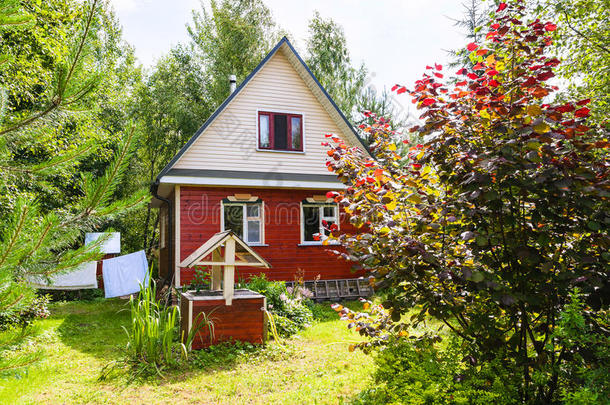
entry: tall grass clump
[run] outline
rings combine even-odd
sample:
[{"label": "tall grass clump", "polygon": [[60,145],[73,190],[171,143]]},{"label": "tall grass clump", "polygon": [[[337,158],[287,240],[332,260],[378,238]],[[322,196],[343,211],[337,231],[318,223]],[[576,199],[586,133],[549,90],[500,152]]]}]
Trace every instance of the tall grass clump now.
[{"label": "tall grass clump", "polygon": [[134,379],[141,375],[151,374],[155,373],[161,376],[164,369],[173,368],[188,360],[192,342],[199,331],[204,327],[209,328],[209,335],[213,337],[213,325],[203,312],[194,320],[193,325],[187,336],[183,336],[180,330],[180,307],[167,305],[164,299],[157,300],[157,290],[155,280],[151,280],[141,287],[138,297],[131,296],[130,301],[131,322],[129,328],[123,327],[128,337],[125,358],[106,366],[102,372],[101,379],[107,379],[116,367],[129,366],[138,370],[131,375]]}]

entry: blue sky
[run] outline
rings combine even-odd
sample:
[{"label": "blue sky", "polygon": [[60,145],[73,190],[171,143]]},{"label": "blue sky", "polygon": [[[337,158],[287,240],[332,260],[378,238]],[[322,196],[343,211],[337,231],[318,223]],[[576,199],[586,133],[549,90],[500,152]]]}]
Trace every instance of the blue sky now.
[{"label": "blue sky", "polygon": [[[292,34],[298,51],[304,50],[308,21],[317,9],[324,18],[332,18],[343,26],[352,58],[355,63],[363,62],[369,67],[371,84],[377,88],[390,87],[397,82],[409,86],[422,75],[427,64],[438,63],[446,64],[448,58],[445,50],[458,48],[466,43],[462,33],[455,27],[449,17],[460,18],[463,13],[462,1],[456,0],[311,0],[306,1],[264,0],[272,12],[277,23]],[[188,37],[185,26],[191,19],[191,10],[200,7],[200,0],[111,0],[123,28],[124,38],[135,47],[138,58],[145,66],[149,66],[176,43],[186,41]]]}]

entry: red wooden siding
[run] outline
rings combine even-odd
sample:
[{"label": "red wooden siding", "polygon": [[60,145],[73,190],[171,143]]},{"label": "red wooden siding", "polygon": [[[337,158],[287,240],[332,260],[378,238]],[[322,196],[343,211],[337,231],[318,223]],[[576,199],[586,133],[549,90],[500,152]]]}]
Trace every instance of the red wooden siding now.
[{"label": "red wooden siding", "polygon": [[[194,338],[192,349],[199,349],[225,341],[235,340],[260,344],[264,343],[264,313],[262,309],[264,305],[264,298],[240,299],[234,299],[231,306],[225,306],[225,300],[221,297],[216,300],[193,301],[193,319],[197,319],[199,313],[204,312],[213,323],[214,329],[213,339],[210,341],[209,328],[205,325]],[[188,300],[182,297],[181,302],[181,329],[185,337],[188,333]]]},{"label": "red wooden siding", "polygon": [[[264,269],[269,279],[290,281],[302,270],[305,280],[312,280],[318,276],[322,279],[337,279],[358,277],[363,274],[351,272],[352,263],[344,260],[330,251],[343,249],[337,246],[299,246],[301,239],[300,208],[301,201],[314,195],[324,195],[325,191],[317,190],[272,189],[208,187],[197,187],[181,186],[180,200],[180,260],[183,260],[215,233],[221,231],[221,201],[228,196],[238,193],[244,193],[259,197],[264,202],[264,243],[269,246],[257,246],[253,248],[272,265],[272,269]],[[246,278],[263,270],[255,268],[237,267],[236,281],[240,278]],[[346,214],[340,213],[340,231],[354,232],[355,230],[349,223]],[[188,269],[182,269],[180,279],[182,285],[189,283],[194,272]]]}]

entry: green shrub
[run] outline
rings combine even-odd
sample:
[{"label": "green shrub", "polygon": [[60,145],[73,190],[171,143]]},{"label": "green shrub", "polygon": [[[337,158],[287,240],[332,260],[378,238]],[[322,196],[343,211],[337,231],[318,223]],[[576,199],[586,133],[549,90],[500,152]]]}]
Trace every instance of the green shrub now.
[{"label": "green shrub", "polygon": [[610,404],[610,336],[607,331],[610,330],[610,312],[606,311],[593,312],[582,302],[582,294],[578,288],[570,293],[570,301],[560,313],[556,329],[553,334],[553,338],[569,360],[561,369],[559,383],[562,398],[566,404],[580,404],[597,403]]},{"label": "green shrub", "polygon": [[189,285],[188,290],[194,290],[198,293],[202,290],[209,289],[210,284],[211,282],[210,277],[210,273],[203,269],[205,268],[204,267],[196,268],[194,276]]},{"label": "green shrub", "polygon": [[301,328],[298,324],[287,317],[283,316],[273,313],[271,313],[274,322],[278,333],[281,337],[289,337],[297,333]]},{"label": "green shrub", "polygon": [[50,299],[49,295],[36,295],[32,301],[28,303],[18,312],[12,312],[0,313],[0,330],[6,330],[13,327],[20,327],[24,329],[30,325],[36,319],[42,319],[47,318],[50,314],[48,307]]},{"label": "green shrub", "polygon": [[472,358],[466,355],[457,340],[452,340],[445,349],[439,349],[429,340],[423,340],[401,338],[394,340],[376,354],[375,362],[377,367],[374,376],[375,386],[363,391],[352,402],[356,404],[368,404],[372,403],[387,404],[486,404],[494,403],[496,405],[516,403],[517,397],[516,385],[512,385],[510,374],[506,369],[492,361],[482,366],[469,363]]},{"label": "green shrub", "polygon": [[267,279],[265,274],[254,276],[246,286],[251,290],[266,296],[268,311],[272,314],[279,336],[287,337],[296,333],[301,329],[310,326],[313,321],[313,315],[309,306],[310,300],[309,301],[310,292],[302,287],[298,286],[294,289],[287,289],[285,283],[281,281],[271,281]]}]

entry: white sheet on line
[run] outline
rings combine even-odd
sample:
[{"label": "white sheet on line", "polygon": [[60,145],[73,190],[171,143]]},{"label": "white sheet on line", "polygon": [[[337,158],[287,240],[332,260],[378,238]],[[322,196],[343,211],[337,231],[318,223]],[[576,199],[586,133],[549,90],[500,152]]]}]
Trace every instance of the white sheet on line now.
[{"label": "white sheet on line", "polygon": [[103,260],[102,263],[105,297],[108,298],[132,294],[140,292],[140,284],[144,284],[148,282],[148,265],[144,250],[110,259]]},{"label": "white sheet on line", "polygon": [[90,289],[94,289],[98,287],[96,273],[97,265],[97,261],[85,262],[75,270],[71,272],[52,276],[50,285],[45,279],[38,277],[30,278],[29,281],[34,287],[46,289],[65,290]]}]

